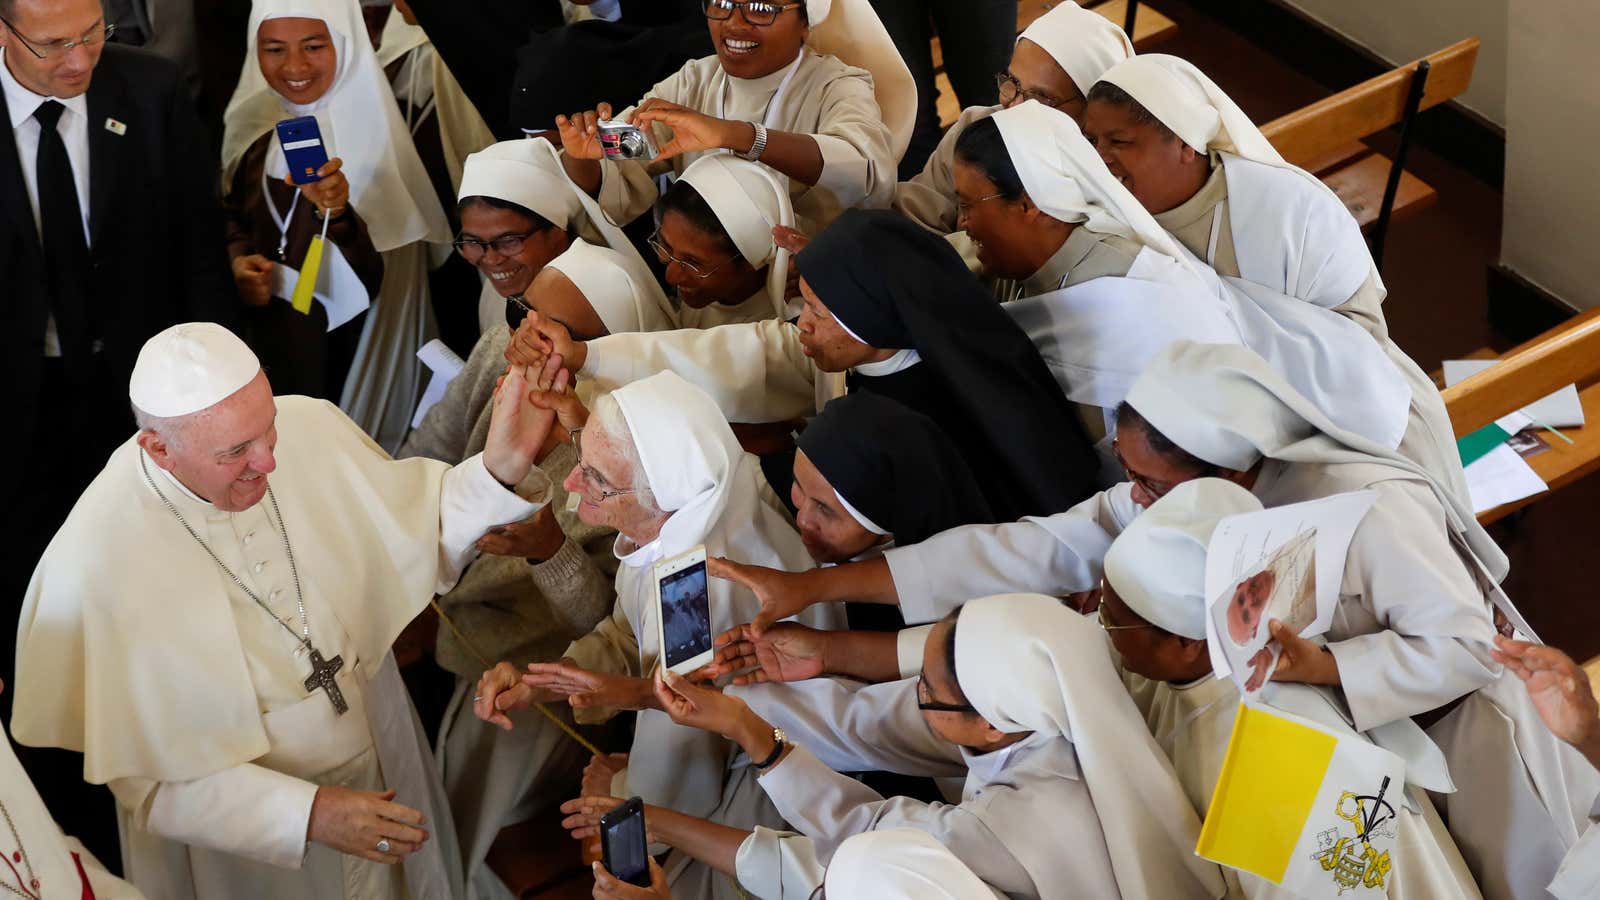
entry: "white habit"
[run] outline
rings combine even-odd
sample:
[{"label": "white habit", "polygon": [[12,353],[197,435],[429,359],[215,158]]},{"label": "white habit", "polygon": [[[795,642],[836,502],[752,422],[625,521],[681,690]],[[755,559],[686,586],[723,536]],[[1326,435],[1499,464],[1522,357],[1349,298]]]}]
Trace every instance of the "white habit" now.
[{"label": "white habit", "polygon": [[[278,439],[271,499],[238,513],[222,512],[190,493],[151,462],[132,439],[115,452],[49,546],[33,577],[20,621],[15,733],[23,743],[85,752],[85,780],[108,784],[117,796],[129,878],[154,898],[434,898],[459,894],[461,874],[451,821],[425,741],[389,652],[393,640],[436,594],[450,589],[488,527],[525,519],[540,508],[502,488],[476,455],[456,467],[421,459],[394,462],[333,405],[303,397],[276,398]],[[366,862],[306,841],[310,807],[320,784],[400,792],[396,801],[423,810],[431,839],[400,868]],[[324,690],[306,690],[309,663],[293,637],[224,574],[156,494],[164,494],[216,556],[298,633],[297,578],[314,647],[326,658],[344,660],[336,679],[350,710],[338,716]]]}]

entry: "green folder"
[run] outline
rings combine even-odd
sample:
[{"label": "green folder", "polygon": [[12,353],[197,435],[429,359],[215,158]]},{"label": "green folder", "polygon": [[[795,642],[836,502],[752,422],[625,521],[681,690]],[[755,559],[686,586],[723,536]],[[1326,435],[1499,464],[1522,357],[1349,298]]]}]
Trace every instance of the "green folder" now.
[{"label": "green folder", "polygon": [[1507,431],[1494,422],[1482,428],[1457,439],[1458,450],[1463,466],[1469,465],[1507,441],[1512,436]]}]

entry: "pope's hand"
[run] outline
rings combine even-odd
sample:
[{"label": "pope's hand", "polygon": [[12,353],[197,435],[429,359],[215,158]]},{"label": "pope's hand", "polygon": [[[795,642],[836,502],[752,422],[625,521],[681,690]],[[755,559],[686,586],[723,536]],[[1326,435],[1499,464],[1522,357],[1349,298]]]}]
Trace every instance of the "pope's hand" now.
[{"label": "pope's hand", "polygon": [[582,668],[568,659],[553,663],[531,663],[521,678],[525,685],[546,695],[566,699],[573,708],[603,708],[642,709],[654,706],[654,696],[648,679],[590,671]]},{"label": "pope's hand", "polygon": [[[502,381],[494,396],[490,423],[482,458],[491,475],[503,484],[519,484],[529,472],[539,451],[544,445],[557,418],[555,410],[538,407],[529,401],[529,374],[521,367],[513,366]],[[551,357],[537,377],[548,380],[559,391],[565,391],[568,376],[560,367],[560,357]]]},{"label": "pope's hand", "polygon": [[653,858],[647,858],[651,881],[650,888],[639,887],[622,881],[607,872],[599,861],[595,862],[592,867],[595,881],[592,896],[593,900],[673,900],[664,872]]},{"label": "pope's hand", "polygon": [[612,119],[612,110],[609,104],[601,102],[595,110],[575,113],[570,116],[557,116],[555,121],[565,153],[575,159],[599,160],[604,158],[603,147],[599,139],[597,125],[600,120]]},{"label": "pope's hand", "polygon": [[794,615],[809,607],[813,602],[804,587],[804,575],[759,566],[736,563],[721,557],[708,558],[707,569],[711,576],[736,582],[753,592],[760,603],[761,610],[750,624],[755,635],[760,636],[776,622]]},{"label": "pope's hand", "polygon": [[779,622],[770,627],[763,635],[757,636],[750,625],[739,626],[716,637],[714,643],[718,648],[711,674],[718,676],[734,673],[733,684],[744,685],[768,682],[793,682],[819,677],[826,669],[827,633],[794,622]]},{"label": "pope's hand", "polygon": [[[320,786],[316,792],[308,826],[307,839],[330,847],[342,853],[385,864],[397,863],[420,847],[430,836],[423,828],[424,818],[419,811],[393,802],[395,791],[381,793],[334,786]],[[386,842],[387,852],[378,850],[380,841]]]},{"label": "pope's hand", "polygon": [[[1492,656],[1525,683],[1534,707],[1548,728],[1560,739],[1588,754],[1600,744],[1600,709],[1586,673],[1568,656],[1556,648],[1497,636]],[[1590,758],[1599,767],[1600,761]]]}]

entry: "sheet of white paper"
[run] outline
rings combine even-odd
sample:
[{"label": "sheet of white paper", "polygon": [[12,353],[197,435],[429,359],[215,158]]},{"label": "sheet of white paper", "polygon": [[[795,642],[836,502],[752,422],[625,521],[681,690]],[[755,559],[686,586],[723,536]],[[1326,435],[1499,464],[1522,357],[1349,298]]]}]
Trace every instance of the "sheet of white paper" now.
[{"label": "sheet of white paper", "polygon": [[[1581,401],[1575,386],[1569,385],[1523,408],[1524,412],[1536,422],[1556,427],[1582,427],[1585,423]],[[1451,386],[1496,364],[1499,360],[1444,360],[1443,373],[1446,385]]]},{"label": "sheet of white paper", "polygon": [[1545,491],[1549,488],[1528,463],[1509,446],[1502,444],[1464,468],[1465,474],[1475,512],[1477,513]]},{"label": "sheet of white paper", "polygon": [[464,360],[439,339],[433,339],[419,349],[416,355],[431,372],[429,381],[411,422],[413,428],[419,427],[426,413],[444,397],[448,385],[460,372],[464,366]]},{"label": "sheet of white paper", "polygon": [[[1206,623],[1208,647],[1215,673],[1220,676],[1233,675],[1242,693],[1246,693],[1244,664],[1270,644],[1265,620],[1276,617],[1286,622],[1309,622],[1299,629],[1300,636],[1311,637],[1328,631],[1336,610],[1346,555],[1355,530],[1375,501],[1375,491],[1359,491],[1225,518],[1218,524],[1208,545],[1205,584],[1206,595],[1214,598]],[[1256,620],[1237,622],[1239,642],[1219,628],[1229,630],[1228,608],[1236,593],[1247,582],[1264,609],[1256,609]],[[1270,585],[1255,577],[1269,567],[1274,573]],[[1270,660],[1275,661],[1277,653],[1269,650]],[[1314,597],[1314,611],[1307,607]]]},{"label": "sheet of white paper", "polygon": [[[328,332],[352,320],[371,305],[371,299],[364,284],[335,244],[330,241],[325,243],[323,257],[313,297],[324,306],[328,319]],[[278,262],[273,269],[272,295],[285,300],[291,298],[300,274],[298,269]]]}]

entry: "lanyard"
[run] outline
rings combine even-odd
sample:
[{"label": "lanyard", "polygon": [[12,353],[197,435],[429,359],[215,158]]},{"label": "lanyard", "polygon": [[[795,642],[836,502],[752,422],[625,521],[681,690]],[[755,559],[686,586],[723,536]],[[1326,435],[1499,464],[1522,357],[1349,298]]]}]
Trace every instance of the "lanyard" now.
[{"label": "lanyard", "polygon": [[287,235],[298,201],[301,195],[301,190],[297,187],[286,216],[280,216],[271,195],[270,186],[265,167],[263,167],[262,176],[262,191],[265,204],[280,234],[277,250],[277,257],[280,262],[286,261]]}]

